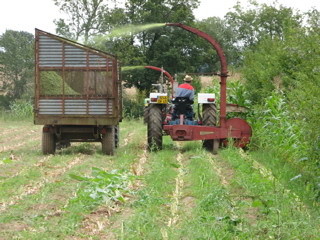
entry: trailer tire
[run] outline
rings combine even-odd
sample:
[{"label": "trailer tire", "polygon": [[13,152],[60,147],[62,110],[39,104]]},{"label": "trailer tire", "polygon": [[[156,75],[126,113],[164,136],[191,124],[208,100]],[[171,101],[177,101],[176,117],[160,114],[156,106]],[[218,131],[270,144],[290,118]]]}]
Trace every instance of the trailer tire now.
[{"label": "trailer tire", "polygon": [[114,155],[115,149],[115,126],[110,126],[106,128],[106,134],[102,134],[102,140],[101,138],[102,148],[102,152],[107,155]]},{"label": "trailer tire", "polygon": [[119,139],[120,131],[119,133],[120,128],[119,130],[119,125],[116,125],[114,131],[115,129],[115,148],[118,148],[119,146]]},{"label": "trailer tire", "polygon": [[56,149],[56,142],[55,135],[53,133],[49,132],[42,132],[42,150],[43,154],[47,155],[48,154],[54,154]]},{"label": "trailer tire", "polygon": [[[202,121],[204,126],[216,126],[217,118],[217,112],[216,105],[214,104],[203,104],[202,109]],[[217,150],[218,150],[220,144],[220,140],[218,139],[213,139],[211,140],[204,140],[203,143],[203,147],[207,150],[213,152],[213,154],[217,154]]]},{"label": "trailer tire", "polygon": [[147,108],[149,108],[147,131],[148,137],[147,135],[148,141],[148,149],[152,151],[153,150],[158,150],[162,149],[162,139],[163,135],[162,124],[162,107],[163,106],[154,104],[155,105],[151,105]]}]

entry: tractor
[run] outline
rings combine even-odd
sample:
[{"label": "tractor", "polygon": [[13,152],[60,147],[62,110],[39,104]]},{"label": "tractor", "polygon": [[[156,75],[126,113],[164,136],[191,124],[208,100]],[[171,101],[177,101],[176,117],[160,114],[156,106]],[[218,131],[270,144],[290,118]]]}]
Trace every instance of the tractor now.
[{"label": "tractor", "polygon": [[[153,104],[168,104],[169,100],[169,98],[172,99],[174,95],[174,90],[177,86],[177,82],[174,79],[171,74],[162,68],[157,67],[153,66],[146,66],[143,68],[155,70],[161,72],[159,83],[151,85],[155,88],[156,88],[156,91],[154,91],[150,92],[149,97],[150,98],[145,98],[144,103],[144,122],[146,125],[148,121],[149,111],[149,107]],[[165,75],[169,81],[165,81],[164,76]],[[170,109],[167,110],[170,111]]]},{"label": "tractor", "polygon": [[233,118],[227,119],[227,112],[238,112],[241,107],[234,104],[227,104],[227,79],[228,75],[226,58],[222,49],[218,42],[209,35],[199,30],[180,23],[167,23],[166,26],[170,26],[179,27],[207,40],[214,48],[219,56],[221,67],[219,75],[220,77],[220,108],[218,117],[215,94],[198,93],[198,104],[201,105],[202,114],[198,113],[197,119],[193,117],[187,116],[187,112],[192,104],[184,99],[173,99],[172,103],[174,104],[178,115],[178,119],[172,119],[172,112],[168,112],[168,103],[160,100],[163,96],[159,96],[149,103],[148,112],[147,128],[148,146],[149,150],[158,149],[162,149],[162,141],[163,135],[170,135],[173,141],[189,141],[202,140],[204,148],[216,154],[219,147],[228,143],[229,139],[233,139],[234,146],[243,148],[249,143],[252,132],[250,125],[244,120],[240,118]]}]

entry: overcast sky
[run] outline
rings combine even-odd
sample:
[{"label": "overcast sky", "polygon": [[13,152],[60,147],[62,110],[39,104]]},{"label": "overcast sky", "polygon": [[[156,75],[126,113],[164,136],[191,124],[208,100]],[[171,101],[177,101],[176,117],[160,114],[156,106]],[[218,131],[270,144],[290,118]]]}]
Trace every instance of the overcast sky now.
[{"label": "overcast sky", "polygon": [[[59,18],[61,14],[56,6],[54,5],[53,0],[1,0],[0,17],[0,34],[4,33],[6,29],[16,30],[21,31],[21,30],[33,33],[35,27],[48,32],[55,33],[55,26],[52,20]],[[214,16],[223,17],[226,12],[228,11],[236,4],[237,0],[221,0],[217,1],[213,0],[201,0],[200,6],[195,11],[196,18],[200,20],[209,17]],[[303,12],[315,7],[316,9],[320,9],[320,0],[278,0],[278,2],[286,6],[292,7]],[[274,0],[256,0],[260,3],[272,3]],[[240,0],[240,2],[245,3],[248,1],[246,0]]]}]

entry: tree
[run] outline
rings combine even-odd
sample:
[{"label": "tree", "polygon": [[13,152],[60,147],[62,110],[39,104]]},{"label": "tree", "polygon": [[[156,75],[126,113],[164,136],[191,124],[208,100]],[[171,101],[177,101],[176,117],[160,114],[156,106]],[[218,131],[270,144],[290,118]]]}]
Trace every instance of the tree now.
[{"label": "tree", "polygon": [[72,0],[74,1],[66,0],[52,0],[56,3],[54,4],[59,7],[61,11],[69,15],[70,19],[65,20],[61,18],[55,21],[56,27],[56,32],[61,35],[74,40],[79,40],[82,36],[85,44],[88,42],[90,35],[95,33],[100,32],[102,23],[105,16],[108,12],[108,0]]},{"label": "tree", "polygon": [[233,34],[238,40],[238,45],[245,48],[249,46],[253,46],[266,37],[273,39],[277,38],[283,40],[287,31],[300,26],[302,19],[301,15],[297,13],[295,14],[292,8],[279,5],[278,6],[276,1],[273,5],[262,4],[260,5],[253,1],[251,1],[251,8],[246,9],[241,6],[239,2],[234,6],[234,10],[227,13],[225,17],[229,25],[233,30]]},{"label": "tree", "polygon": [[[210,17],[208,18],[197,22],[197,27],[206,33],[212,36],[221,46],[227,58],[228,64],[233,65],[238,65],[240,57],[239,49],[236,46],[237,38],[233,33],[233,29],[227,24],[226,20],[218,17]],[[206,49],[202,49],[207,53],[211,53],[205,55],[211,59],[205,59],[204,62],[209,63],[216,51],[210,46]],[[218,55],[214,60],[214,64],[211,64],[210,70],[213,72],[212,65],[216,65],[216,70],[220,65]]]},{"label": "tree", "polygon": [[21,97],[26,92],[28,85],[33,84],[33,74],[34,52],[33,54],[34,39],[33,35],[27,32],[19,31],[7,30],[4,34],[0,36],[0,70],[4,75],[4,81],[3,86],[4,90],[10,98],[16,99]]},{"label": "tree", "polygon": [[[193,72],[200,66],[199,61],[202,52],[196,43],[197,39],[194,35],[178,28],[163,27],[154,30],[144,31],[130,36],[124,37],[112,38],[104,42],[104,49],[109,52],[111,51],[118,56],[124,66],[151,65],[163,67],[171,73],[186,72]],[[152,23],[179,22],[183,22],[188,25],[194,25],[194,16],[192,11],[198,4],[199,0],[189,0],[185,1],[177,0],[167,0],[163,1],[155,0],[149,0],[145,1],[139,0],[127,0],[122,12],[118,8],[115,12],[117,19],[122,19],[121,23],[137,25]],[[150,90],[151,84],[157,81],[159,77],[159,73],[152,71],[137,68],[123,73],[123,78],[126,82],[128,87],[135,86],[141,90]],[[112,28],[117,28],[120,24],[115,24]],[[120,13],[123,13],[122,17],[120,17]]]}]

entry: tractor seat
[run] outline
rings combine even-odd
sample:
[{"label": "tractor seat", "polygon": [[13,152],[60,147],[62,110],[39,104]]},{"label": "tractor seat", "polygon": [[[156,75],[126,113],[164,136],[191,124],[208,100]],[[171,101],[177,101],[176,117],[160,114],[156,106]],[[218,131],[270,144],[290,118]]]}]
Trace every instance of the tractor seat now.
[{"label": "tractor seat", "polygon": [[174,110],[174,118],[175,118],[182,114],[185,115],[186,115],[187,118],[191,118],[192,120],[193,114],[193,109],[192,107],[193,101],[188,98],[181,97],[177,97],[171,102],[175,105]]}]

